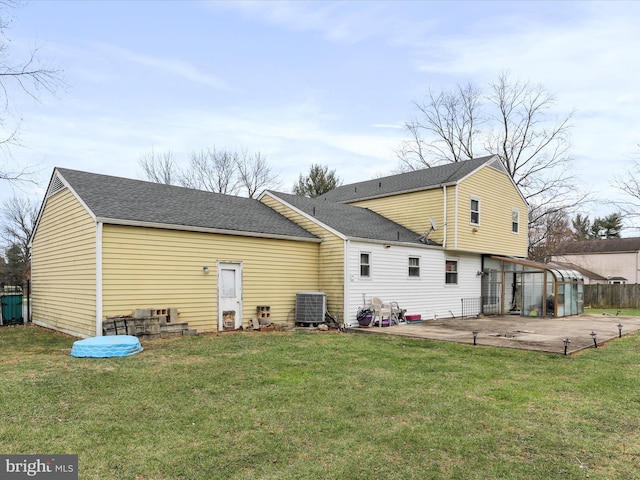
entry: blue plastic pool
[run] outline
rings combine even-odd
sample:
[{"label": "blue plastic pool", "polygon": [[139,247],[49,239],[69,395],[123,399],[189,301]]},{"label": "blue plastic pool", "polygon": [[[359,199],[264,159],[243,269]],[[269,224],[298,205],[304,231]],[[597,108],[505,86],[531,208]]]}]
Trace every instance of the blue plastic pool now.
[{"label": "blue plastic pool", "polygon": [[73,344],[70,355],[76,357],[91,357],[96,358],[119,357],[131,355],[141,352],[143,350],[138,338],[130,335],[116,335],[114,336],[107,336],[93,337],[76,341]]}]

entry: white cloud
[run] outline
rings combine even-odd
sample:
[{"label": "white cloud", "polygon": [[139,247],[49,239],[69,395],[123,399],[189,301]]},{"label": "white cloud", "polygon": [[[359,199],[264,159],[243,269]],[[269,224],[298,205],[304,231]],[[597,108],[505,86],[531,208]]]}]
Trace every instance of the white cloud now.
[{"label": "white cloud", "polygon": [[388,36],[390,32],[397,32],[399,36],[406,34],[406,21],[401,18],[399,6],[406,2],[302,2],[280,1],[273,2],[265,1],[233,1],[231,2],[212,2],[212,6],[219,7],[223,5],[227,8],[240,11],[252,18],[263,20],[270,24],[292,31],[301,32],[317,32],[324,38],[333,42],[351,44],[363,41],[376,36]]},{"label": "white cloud", "polygon": [[214,75],[202,72],[194,66],[182,60],[166,58],[138,53],[115,45],[97,44],[95,49],[100,52],[116,58],[137,64],[141,66],[153,69],[200,84],[218,89],[225,89],[229,88],[224,81]]}]

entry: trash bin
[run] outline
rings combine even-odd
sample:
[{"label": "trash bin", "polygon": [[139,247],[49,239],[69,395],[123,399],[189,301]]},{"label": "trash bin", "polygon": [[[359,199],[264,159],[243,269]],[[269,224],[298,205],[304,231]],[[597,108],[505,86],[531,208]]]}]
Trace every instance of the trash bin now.
[{"label": "trash bin", "polygon": [[0,298],[1,311],[2,315],[2,325],[12,325],[25,323],[23,321],[23,307],[22,303],[23,298],[23,294],[3,294]]}]

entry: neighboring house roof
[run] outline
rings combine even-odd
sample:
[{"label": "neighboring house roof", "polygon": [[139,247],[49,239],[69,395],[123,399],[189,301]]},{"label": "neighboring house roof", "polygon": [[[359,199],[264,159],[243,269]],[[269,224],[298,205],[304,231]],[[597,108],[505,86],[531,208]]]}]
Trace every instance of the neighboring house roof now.
[{"label": "neighboring house roof", "polygon": [[550,262],[551,265],[557,265],[563,268],[571,270],[575,270],[582,274],[583,278],[589,278],[590,280],[607,281],[607,277],[605,277],[599,274],[587,269],[573,263],[567,262],[557,262],[553,261],[555,262]]},{"label": "neighboring house roof", "polygon": [[348,202],[430,189],[453,184],[463,179],[485,164],[491,164],[503,172],[504,168],[497,156],[493,155],[485,157],[447,164],[399,174],[341,186],[334,189],[318,198],[338,202]]},{"label": "neighboring house roof", "polygon": [[[334,230],[347,237],[388,242],[403,242],[424,245],[420,240],[421,234],[408,229],[368,209],[334,202],[325,199],[311,198],[278,192],[266,191],[265,195],[270,195],[288,204],[318,222]],[[429,240],[428,245],[440,245]]]},{"label": "neighboring house roof", "polygon": [[98,221],[107,223],[149,226],[230,233],[318,240],[314,235],[257,200],[181,187],[91,173],[61,168],[57,168],[54,172],[49,190],[60,180],[76,194]]},{"label": "neighboring house roof", "polygon": [[616,238],[566,242],[560,245],[554,255],[578,254],[591,253],[612,253],[635,252],[640,251],[640,237],[634,237],[632,238]]}]

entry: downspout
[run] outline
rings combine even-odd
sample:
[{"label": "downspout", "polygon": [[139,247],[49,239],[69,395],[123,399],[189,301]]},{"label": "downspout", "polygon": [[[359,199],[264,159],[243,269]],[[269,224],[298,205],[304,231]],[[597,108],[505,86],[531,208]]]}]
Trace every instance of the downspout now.
[{"label": "downspout", "polygon": [[103,224],[102,222],[97,222],[96,235],[96,336],[102,336],[103,297],[102,292],[103,288],[102,269],[103,271],[102,250]]},{"label": "downspout", "polygon": [[454,249],[458,249],[458,222],[459,202],[458,195],[459,191],[458,190],[458,184],[456,184],[455,187],[455,202],[454,221],[455,225],[454,226]]},{"label": "downspout", "polygon": [[444,206],[443,228],[443,249],[446,249],[447,231],[447,194],[446,187],[447,186],[443,185],[443,191],[444,203],[443,208]]},{"label": "downspout", "polygon": [[[343,329],[347,327],[347,317],[349,304],[348,301],[349,297],[350,281],[349,282],[350,275],[348,274],[349,270],[349,253],[350,249],[349,247],[350,241],[347,237],[344,242],[344,257],[343,280],[344,284],[343,291],[343,312],[342,327]],[[338,321],[340,323],[339,318]]]}]

